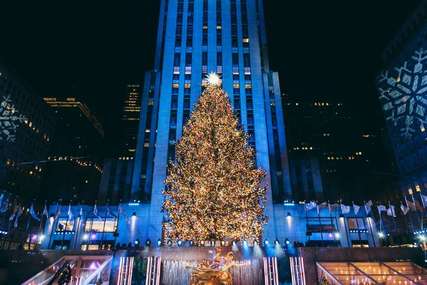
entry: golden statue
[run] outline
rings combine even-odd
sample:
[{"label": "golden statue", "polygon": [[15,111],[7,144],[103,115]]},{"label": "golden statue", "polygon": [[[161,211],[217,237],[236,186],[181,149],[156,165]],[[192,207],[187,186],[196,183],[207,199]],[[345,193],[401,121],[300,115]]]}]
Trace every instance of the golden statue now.
[{"label": "golden statue", "polygon": [[229,271],[230,268],[236,265],[234,260],[234,256],[232,252],[228,252],[225,256],[221,255],[221,251],[219,248],[213,260],[203,260],[192,272],[190,281],[190,285],[232,285],[232,277]]}]

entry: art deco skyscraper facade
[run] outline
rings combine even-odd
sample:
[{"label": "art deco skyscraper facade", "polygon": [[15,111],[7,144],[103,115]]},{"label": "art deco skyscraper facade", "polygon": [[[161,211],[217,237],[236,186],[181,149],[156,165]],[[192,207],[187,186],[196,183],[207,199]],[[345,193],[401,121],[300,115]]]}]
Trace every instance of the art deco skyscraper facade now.
[{"label": "art deco skyscraper facade", "polygon": [[250,134],[250,144],[256,148],[256,164],[267,172],[266,180],[268,187],[266,213],[270,218],[265,233],[271,237],[274,237],[274,217],[273,204],[292,197],[289,175],[284,121],[280,93],[278,74],[270,71],[267,50],[267,41],[262,0],[162,0],[161,3],[154,71],[147,73],[143,92],[140,124],[136,154],[132,190],[133,198],[138,199],[149,194],[151,206],[148,219],[149,223],[147,236],[153,240],[160,238],[163,215],[161,208],[163,197],[162,193],[167,172],[168,161],[174,159],[176,143],[183,131],[183,127],[203,89],[202,79],[210,72],[216,72],[222,77],[223,87],[228,94],[232,106],[241,123],[242,128]]},{"label": "art deco skyscraper facade", "polygon": [[427,134],[426,130],[427,124],[427,20],[427,1],[423,0],[418,6],[385,50],[382,57],[384,65],[383,71],[379,75],[377,79],[377,86],[379,98],[386,122],[389,137],[393,150],[398,172],[399,185],[402,192],[408,195],[416,192],[427,193]]}]

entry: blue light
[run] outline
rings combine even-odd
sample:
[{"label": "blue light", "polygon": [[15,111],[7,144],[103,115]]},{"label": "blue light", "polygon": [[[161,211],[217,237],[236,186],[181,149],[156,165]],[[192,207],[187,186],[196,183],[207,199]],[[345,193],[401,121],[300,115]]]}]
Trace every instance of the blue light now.
[{"label": "blue light", "polygon": [[160,247],[162,243],[161,239],[158,239],[157,244],[159,247]]}]

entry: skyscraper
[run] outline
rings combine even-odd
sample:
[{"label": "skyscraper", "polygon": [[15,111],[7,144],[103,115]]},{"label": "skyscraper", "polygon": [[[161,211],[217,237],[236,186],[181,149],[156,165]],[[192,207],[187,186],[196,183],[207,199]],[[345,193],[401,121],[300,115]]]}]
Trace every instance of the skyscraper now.
[{"label": "skyscraper", "polygon": [[46,169],[46,174],[43,180],[42,185],[45,191],[40,196],[49,201],[60,198],[67,200],[79,200],[90,201],[96,199],[96,190],[102,174],[101,167],[100,158],[103,154],[102,147],[104,140],[104,130],[102,124],[86,104],[75,97],[43,97],[44,101],[49,107],[54,115],[56,125],[49,156],[41,165]]},{"label": "skyscraper", "polygon": [[394,186],[389,176],[392,169],[392,164],[382,142],[381,131],[371,124],[364,124],[352,111],[346,103],[322,99],[291,98],[286,96],[283,100],[287,127],[289,160],[292,185],[295,197],[301,200],[324,200],[334,201],[338,199],[359,201],[368,197],[385,199],[391,194],[389,190]]},{"label": "skyscraper", "polygon": [[127,84],[127,88],[126,97],[124,101],[121,118],[123,130],[123,135],[121,144],[120,155],[127,157],[133,157],[135,153],[136,149],[137,137],[138,125],[140,117],[140,98],[141,86],[138,84]]},{"label": "skyscraper", "polygon": [[24,83],[23,80],[12,71],[1,65],[0,68],[0,189],[19,195],[25,199],[31,199],[33,194],[39,191],[42,178],[46,171],[44,167],[40,165],[39,161],[45,160],[51,147],[56,123],[52,114],[49,109],[33,90]]},{"label": "skyscraper", "polygon": [[377,87],[386,122],[389,136],[398,169],[400,189],[407,195],[416,192],[427,193],[427,134],[426,130],[427,124],[427,24],[426,16],[427,12],[427,1],[424,0],[407,21],[383,53],[384,68],[377,80]]},{"label": "skyscraper", "polygon": [[216,72],[222,77],[223,85],[242,127],[250,136],[249,143],[255,147],[257,166],[263,168],[267,174],[266,180],[268,187],[266,213],[270,218],[265,230],[267,236],[274,237],[274,216],[273,203],[292,198],[288,167],[285,131],[278,74],[270,71],[267,50],[267,41],[262,0],[161,0],[154,72],[147,73],[143,94],[141,109],[151,105],[152,109],[142,112],[135,161],[132,195],[135,200],[141,198],[143,192],[148,193],[151,201],[149,216],[148,237],[154,240],[160,239],[163,216],[161,209],[163,198],[164,181],[166,177],[168,161],[174,159],[176,142],[181,136],[184,124],[189,117],[192,109],[203,89],[202,81],[209,72]]}]

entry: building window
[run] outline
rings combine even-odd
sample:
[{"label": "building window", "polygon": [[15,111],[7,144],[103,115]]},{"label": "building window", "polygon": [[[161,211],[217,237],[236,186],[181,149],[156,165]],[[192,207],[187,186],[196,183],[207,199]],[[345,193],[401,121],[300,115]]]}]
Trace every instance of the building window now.
[{"label": "building window", "polygon": [[222,52],[217,52],[217,66],[222,66],[222,62],[223,60],[222,56]]},{"label": "building window", "polygon": [[207,66],[208,62],[208,54],[207,52],[203,52],[202,55],[202,64],[203,66]]},{"label": "building window", "polygon": [[202,44],[206,46],[208,41],[208,2],[207,0],[203,0],[203,23],[202,40]]},{"label": "building window", "polygon": [[85,232],[115,232],[117,228],[117,219],[113,218],[99,219],[101,218],[92,218],[86,220],[85,226],[84,228]]},{"label": "building window", "polygon": [[250,67],[250,57],[249,53],[244,53],[243,58],[244,56],[244,60],[245,74],[246,72],[246,68]]},{"label": "building window", "polygon": [[57,227],[56,231],[61,231],[59,232],[68,231],[73,231],[74,225],[74,220],[64,219],[65,218],[61,218],[58,220]]},{"label": "building window", "polygon": [[174,56],[174,66],[176,67],[180,65],[180,53],[175,53]]},{"label": "building window", "polygon": [[348,226],[349,230],[362,230],[366,229],[366,224],[365,226],[364,219],[362,218],[349,218],[348,221]]}]

